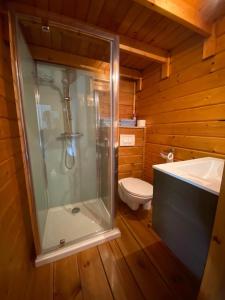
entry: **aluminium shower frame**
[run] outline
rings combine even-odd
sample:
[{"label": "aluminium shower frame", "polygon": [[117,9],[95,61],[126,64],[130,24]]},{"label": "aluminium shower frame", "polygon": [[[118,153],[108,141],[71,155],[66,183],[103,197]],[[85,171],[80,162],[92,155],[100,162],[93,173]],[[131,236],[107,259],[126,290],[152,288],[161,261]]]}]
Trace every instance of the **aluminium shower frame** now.
[{"label": "aluminium shower frame", "polygon": [[[114,229],[115,212],[116,214],[115,201],[117,193],[118,171],[118,106],[119,84],[119,37],[116,35],[86,24],[82,24],[75,20],[72,22],[71,20],[62,22],[48,19],[48,25],[51,27],[72,32],[79,33],[104,40],[110,42],[110,95],[111,117],[110,144],[110,162],[111,184],[110,188],[111,210],[111,229]],[[16,23],[20,20],[25,20],[34,21],[41,24],[42,19],[40,17],[18,13],[14,11],[8,12],[9,26],[10,48],[13,78],[13,82],[16,101],[17,116],[19,120],[19,130],[22,149],[23,164],[24,168],[29,211],[36,256],[41,255],[41,245],[36,212],[30,162],[29,157],[25,126],[25,121],[22,104],[22,92],[20,84],[20,71],[16,38]],[[106,233],[104,231],[98,235]]]}]

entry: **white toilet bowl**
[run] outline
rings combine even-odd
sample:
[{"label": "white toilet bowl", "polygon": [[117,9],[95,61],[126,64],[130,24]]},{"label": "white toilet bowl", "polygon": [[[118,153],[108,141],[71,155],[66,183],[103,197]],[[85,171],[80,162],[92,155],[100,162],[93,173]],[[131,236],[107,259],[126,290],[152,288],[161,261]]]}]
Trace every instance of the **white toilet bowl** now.
[{"label": "white toilet bowl", "polygon": [[150,209],[151,207],[151,202],[153,195],[153,186],[150,184],[142,180],[136,178],[128,177],[129,178],[124,178],[120,180],[119,179],[118,189],[119,195],[122,201],[128,205],[132,210],[136,210],[138,209],[140,205],[143,205],[144,209]]}]

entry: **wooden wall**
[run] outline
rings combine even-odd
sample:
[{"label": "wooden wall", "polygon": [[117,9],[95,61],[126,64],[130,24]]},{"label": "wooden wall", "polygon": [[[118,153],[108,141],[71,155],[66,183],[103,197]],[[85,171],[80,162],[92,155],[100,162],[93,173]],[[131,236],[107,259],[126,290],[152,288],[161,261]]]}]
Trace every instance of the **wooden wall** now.
[{"label": "wooden wall", "polygon": [[[119,147],[119,178],[129,177],[133,177],[142,178],[143,176],[143,166],[144,144],[144,129],[119,128],[119,134],[135,134],[136,144],[134,147]],[[133,118],[134,93],[134,81],[130,80],[120,79],[120,83],[119,88],[120,88],[119,95],[119,118]]]},{"label": "wooden wall", "polygon": [[[7,33],[3,32],[3,19],[1,15],[0,20],[0,299],[8,300],[19,299],[25,299],[25,295],[27,290],[28,282],[31,278],[33,267],[31,261],[31,255],[33,247],[29,221],[26,204],[27,203],[24,173],[23,169],[21,151],[20,140],[18,128],[14,95],[12,81],[12,75],[11,71],[9,47]],[[7,28],[7,23],[4,23],[4,28]]]},{"label": "wooden wall", "polygon": [[133,112],[134,94],[134,81],[130,80],[120,79],[119,90],[119,118],[132,118],[133,116]]},{"label": "wooden wall", "polygon": [[175,160],[183,160],[200,157],[211,156],[225,158],[225,19],[221,19],[217,24],[217,38],[216,55],[206,60],[202,60],[202,40],[192,37],[173,51],[171,64],[172,74],[167,80],[160,80],[160,67],[154,70],[145,74],[143,82],[143,91],[138,94],[137,105],[137,117],[147,119],[146,156],[144,167],[144,176],[147,180],[152,181],[152,164],[164,162],[160,157],[160,152],[168,149],[172,147],[175,149]]},{"label": "wooden wall", "polygon": [[142,178],[143,176],[143,171],[144,153],[145,133],[145,129],[139,128],[120,128],[119,132],[121,133],[119,134],[134,134],[135,136],[135,146],[131,147],[119,147],[119,178],[130,177]]},{"label": "wooden wall", "polygon": [[[134,88],[134,83],[136,83],[132,80],[128,80],[121,78],[119,82],[119,117],[120,119],[124,118],[128,118],[129,119],[133,117],[133,110],[135,93]],[[98,86],[95,87],[101,86],[100,91],[101,89],[100,96],[100,115],[103,117],[110,117],[110,92],[108,84],[104,87],[103,83],[98,83]]]}]

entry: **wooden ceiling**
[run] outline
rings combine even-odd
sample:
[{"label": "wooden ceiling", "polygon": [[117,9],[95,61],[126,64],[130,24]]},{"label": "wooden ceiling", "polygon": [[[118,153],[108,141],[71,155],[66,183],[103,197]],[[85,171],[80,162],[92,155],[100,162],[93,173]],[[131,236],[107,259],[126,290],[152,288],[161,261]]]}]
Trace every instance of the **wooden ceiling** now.
[{"label": "wooden ceiling", "polygon": [[174,48],[193,34],[193,32],[161,15],[155,12],[151,11],[147,8],[131,0],[51,0],[18,0],[15,2],[25,4],[48,11],[74,18],[119,34],[124,35],[163,49],[170,50]]},{"label": "wooden ceiling", "polygon": [[[41,24],[33,23],[25,21],[21,21],[20,23],[22,31],[27,42],[32,50],[36,47],[38,47],[59,51],[83,57],[87,57],[94,60],[110,63],[110,48],[108,43],[104,41],[79,34],[73,33],[63,30],[57,30],[53,28],[48,32],[43,32],[41,28]],[[120,65],[128,68],[141,70],[144,69],[150,65],[153,64],[152,61],[142,57],[133,55],[124,52],[120,52]],[[96,63],[92,64],[92,67],[96,67],[100,65],[97,61]]]},{"label": "wooden ceiling", "polygon": [[[151,0],[74,0],[17,0],[12,3],[32,7],[34,11],[39,9],[46,12],[46,18],[51,13],[68,17],[102,28],[106,30],[140,42],[146,45],[159,48],[164,51],[171,51],[188,39],[192,37],[202,39],[202,37],[190,29],[174,21],[162,14],[158,14],[157,10],[150,10],[146,4],[155,2]],[[121,51],[120,60],[120,65],[141,71],[155,63],[146,57],[141,57],[136,55]],[[187,2],[188,4],[193,5],[204,12],[209,10],[209,5],[212,0],[178,0],[172,0],[176,3]],[[37,45],[43,41],[42,38],[43,33],[31,32],[26,32],[26,37],[32,45]],[[65,36],[58,38],[57,45],[60,49],[68,48],[67,50],[73,53],[74,47],[70,47],[70,43]],[[54,36],[45,38],[47,47],[52,48],[55,40]],[[92,54],[97,58],[102,55],[101,49],[92,47]],[[213,13],[215,17],[222,13],[217,11]],[[225,2],[222,0],[217,0],[217,2]],[[87,44],[84,48],[88,48]],[[213,9],[211,4],[210,9]]]},{"label": "wooden ceiling", "polygon": [[[50,12],[68,16],[87,23],[93,25],[100,27],[106,30],[144,42],[149,45],[156,46],[167,50],[171,50],[191,36],[193,32],[161,15],[131,0],[65,0],[17,0],[16,3],[28,5],[37,8]],[[120,59],[120,65],[138,70],[142,70],[154,63],[148,59],[124,52],[121,52]],[[47,34],[39,33],[35,30],[25,30],[30,32],[26,32],[26,37],[32,44],[37,45],[44,40],[47,46],[52,48],[51,41],[55,42],[55,36],[51,39]],[[57,43],[61,40],[61,45],[56,45],[60,48],[68,48],[72,51],[70,44],[66,38],[60,37]]]},{"label": "wooden ceiling", "polygon": [[49,32],[47,31],[43,31],[41,24],[25,21],[21,21],[20,24],[24,35],[27,42],[30,46],[34,46],[43,47],[48,49],[52,49],[89,58],[106,62],[110,63],[110,44],[106,41],[98,39],[85,35],[78,33],[58,29],[51,27]]}]

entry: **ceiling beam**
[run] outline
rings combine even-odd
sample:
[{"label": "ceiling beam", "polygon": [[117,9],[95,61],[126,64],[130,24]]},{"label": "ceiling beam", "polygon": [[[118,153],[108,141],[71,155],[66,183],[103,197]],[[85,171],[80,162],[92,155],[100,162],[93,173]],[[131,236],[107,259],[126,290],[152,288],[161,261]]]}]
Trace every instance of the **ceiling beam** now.
[{"label": "ceiling beam", "polygon": [[44,47],[29,44],[29,48],[31,52],[33,59],[43,61],[54,63],[56,63],[80,69],[99,73],[100,74],[104,74],[104,73],[108,74],[109,68],[109,64],[105,62],[73,54]]},{"label": "ceiling beam", "polygon": [[212,24],[207,23],[202,16],[198,6],[191,5],[184,0],[166,0],[168,1],[162,0],[133,0],[136,2],[148,8],[181,24],[199,34],[205,37],[210,36],[212,28]]},{"label": "ceiling beam", "polygon": [[119,48],[123,51],[134,54],[135,55],[141,56],[152,61],[158,62],[161,63],[166,63],[169,56],[169,55],[168,51],[152,46],[146,43],[140,42],[137,40],[126,37],[121,35],[119,38],[120,42],[119,43]]},{"label": "ceiling beam", "polygon": [[[119,36],[120,42],[120,50],[123,51],[128,52],[132,54],[141,56],[153,61],[161,63],[166,63],[169,56],[168,51],[160,48],[151,46],[146,43],[140,42],[134,39],[129,38],[124,36]],[[45,20],[49,20],[55,22],[61,23],[72,26],[82,26],[83,28],[94,29],[99,30],[99,28],[95,26],[89,25],[88,24],[66,16],[35,8],[35,7],[10,1],[12,2],[8,2],[8,7],[12,10],[19,13],[34,16]],[[118,35],[114,31],[113,34]]]},{"label": "ceiling beam", "polygon": [[[33,59],[53,63],[55,63],[72,67],[97,73],[97,76],[103,79],[107,79],[105,78],[109,76],[109,63],[94,59],[65,52],[39,46],[29,45],[29,48],[31,52]],[[137,80],[141,77],[141,72],[136,70],[120,66],[120,76]]]}]

